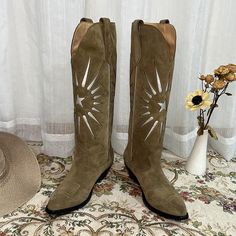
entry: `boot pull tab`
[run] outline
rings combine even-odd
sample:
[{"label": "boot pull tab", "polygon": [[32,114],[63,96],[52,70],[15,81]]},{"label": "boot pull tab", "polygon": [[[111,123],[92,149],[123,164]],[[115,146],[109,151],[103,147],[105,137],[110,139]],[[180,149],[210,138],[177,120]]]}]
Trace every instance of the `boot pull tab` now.
[{"label": "boot pull tab", "polygon": [[105,57],[108,62],[109,64],[111,60],[112,49],[112,45],[111,30],[110,26],[111,24],[110,20],[107,18],[100,18],[100,20],[99,20],[102,25],[103,35],[105,47]]},{"label": "boot pull tab", "polygon": [[132,24],[132,31],[131,36],[132,34],[132,40],[131,40],[133,44],[131,44],[132,49],[131,47],[132,53],[130,53],[134,55],[134,57],[135,63],[139,63],[138,62],[141,57],[141,51],[140,34],[140,26],[145,23],[141,20],[135,20]]},{"label": "boot pull tab", "polygon": [[84,18],[86,17],[82,18],[81,18],[80,22],[84,22],[93,23],[93,20],[89,18]]},{"label": "boot pull tab", "polygon": [[169,24],[170,23],[168,19],[163,19],[162,21],[161,19],[159,23],[164,24]]},{"label": "boot pull tab", "polygon": [[172,58],[172,60],[174,59],[176,47],[176,33],[175,29],[170,23],[168,19],[164,19],[160,21],[160,24],[162,24],[162,27],[160,29],[163,35],[169,46],[170,50],[170,54]]},{"label": "boot pull tab", "polygon": [[[86,33],[89,27],[89,26],[93,24],[93,21],[91,19],[87,18],[83,18],[79,21],[81,22],[77,25],[75,30],[73,36],[71,44],[71,57],[76,52],[83,37]],[[79,31],[81,23],[87,25],[82,31],[80,29]]]}]

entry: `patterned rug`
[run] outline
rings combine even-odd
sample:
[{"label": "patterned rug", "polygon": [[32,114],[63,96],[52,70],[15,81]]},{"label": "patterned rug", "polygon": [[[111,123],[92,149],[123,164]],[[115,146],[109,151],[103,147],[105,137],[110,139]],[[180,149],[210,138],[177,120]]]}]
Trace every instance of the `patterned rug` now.
[{"label": "patterned rug", "polygon": [[206,235],[213,236],[236,236],[236,159],[227,162],[214,152],[209,152],[209,168],[206,175],[201,177],[194,176],[186,173],[184,169],[185,161],[176,157],[166,151],[163,155],[162,165],[168,178],[182,196],[186,203],[190,217],[188,221],[182,223],[165,219],[149,211],[143,204],[140,189],[128,176],[124,166],[122,157],[116,154],[114,164],[107,177],[101,182],[95,186],[91,200],[85,207],[72,213],[55,218],[50,217],[44,210],[50,195],[69,170],[71,163],[71,158],[63,159],[42,155],[38,155],[38,160],[40,164],[42,173],[42,185],[41,190],[37,193],[33,199],[12,213],[0,218],[0,236],[14,235],[33,236],[41,235],[52,236],[56,235],[65,236],[73,236],[77,235],[86,236],[104,236],[119,235],[127,236],[131,235],[144,236],[154,235],[161,236],[169,235],[192,236]]}]

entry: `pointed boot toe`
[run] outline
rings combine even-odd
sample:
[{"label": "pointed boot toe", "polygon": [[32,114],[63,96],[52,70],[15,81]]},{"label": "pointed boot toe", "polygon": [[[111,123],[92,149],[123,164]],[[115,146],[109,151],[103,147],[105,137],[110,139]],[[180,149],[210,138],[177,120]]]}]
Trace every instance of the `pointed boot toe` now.
[{"label": "pointed boot toe", "polygon": [[59,195],[60,194],[55,195],[55,192],[51,197],[46,207],[46,212],[49,214],[59,214],[59,212],[64,210],[65,209],[70,208],[70,206],[62,204],[66,202],[65,200],[65,196],[61,194]]},{"label": "pointed boot toe", "polygon": [[182,198],[177,194],[173,194],[168,197],[160,199],[160,192],[158,191],[154,191],[150,196],[146,198],[144,194],[143,196],[143,200],[145,205],[152,211],[166,218],[180,221],[188,219],[188,215],[186,207],[184,202]]},{"label": "pointed boot toe", "polygon": [[55,214],[59,215],[64,214],[71,211],[72,209],[76,209],[76,207],[80,205],[80,201],[78,199],[78,195],[77,193],[76,199],[76,203],[74,202],[75,198],[76,197],[71,194],[67,193],[67,189],[63,186],[64,184],[62,183],[51,196],[46,208],[46,212],[49,214]]},{"label": "pointed boot toe", "polygon": [[59,194],[52,196],[51,197],[46,207],[46,212],[51,215],[60,215],[70,213],[70,212],[81,208],[87,204],[91,197],[92,193],[93,192],[90,192],[87,198],[79,200],[77,198],[71,197],[71,198],[63,194]]}]

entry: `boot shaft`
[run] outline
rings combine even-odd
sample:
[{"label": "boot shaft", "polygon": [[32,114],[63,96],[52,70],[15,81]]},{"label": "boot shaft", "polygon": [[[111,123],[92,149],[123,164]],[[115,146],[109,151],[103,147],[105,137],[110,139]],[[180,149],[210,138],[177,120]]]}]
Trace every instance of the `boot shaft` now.
[{"label": "boot shaft", "polygon": [[129,129],[129,139],[128,146],[125,152],[126,159],[132,160],[134,157],[137,164],[140,160],[140,166],[144,165],[144,157],[147,159],[152,158],[156,160],[160,158],[163,144],[163,140],[166,122],[167,107],[168,105],[174,66],[174,62],[176,42],[176,35],[174,27],[167,21],[162,21],[159,23],[150,24],[137,20],[132,25],[131,45],[130,78],[130,89],[131,107]]},{"label": "boot shaft", "polygon": [[93,24],[92,20],[83,18],[74,33],[71,48],[71,59],[73,82],[74,106],[75,137],[76,149],[86,149],[86,151],[101,153],[110,148],[112,125],[113,110],[115,86],[116,66],[116,35],[115,24],[110,22],[109,19],[101,18],[99,22]]}]

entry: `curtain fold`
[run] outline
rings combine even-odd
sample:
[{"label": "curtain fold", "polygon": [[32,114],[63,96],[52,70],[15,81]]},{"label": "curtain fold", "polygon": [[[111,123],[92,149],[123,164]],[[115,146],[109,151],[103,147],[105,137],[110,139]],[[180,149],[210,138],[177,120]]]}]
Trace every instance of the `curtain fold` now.
[{"label": "curtain fold", "polygon": [[[136,19],[142,19],[148,22],[157,22],[161,19],[169,19],[176,29],[177,33],[177,45],[175,66],[164,144],[166,148],[178,155],[185,158],[189,155],[196,137],[197,124],[196,113],[185,110],[184,103],[186,95],[190,92],[200,88],[199,74],[210,73],[221,64],[236,63],[236,49],[233,45],[236,39],[234,10],[236,6],[236,2],[232,0],[225,1],[215,0],[204,1],[184,0],[179,1],[169,0],[113,0],[74,0],[70,1],[62,0],[1,0],[0,17],[0,130],[15,133],[26,140],[41,142],[42,146],[41,151],[48,155],[65,157],[72,154],[74,143],[73,107],[72,84],[70,62],[70,46],[73,33],[76,26],[82,17],[92,18],[96,22],[101,17],[107,17],[116,22],[117,34],[117,76],[113,133],[112,138],[115,151],[119,153],[123,152],[127,142],[127,135],[129,116],[129,64],[131,23]],[[216,128],[219,138],[218,142],[210,139],[209,144],[229,161],[235,155],[236,147],[236,100],[236,85],[232,83],[229,90],[234,96],[222,98],[216,111],[212,118],[211,126]]]}]

